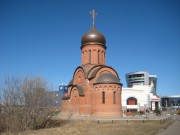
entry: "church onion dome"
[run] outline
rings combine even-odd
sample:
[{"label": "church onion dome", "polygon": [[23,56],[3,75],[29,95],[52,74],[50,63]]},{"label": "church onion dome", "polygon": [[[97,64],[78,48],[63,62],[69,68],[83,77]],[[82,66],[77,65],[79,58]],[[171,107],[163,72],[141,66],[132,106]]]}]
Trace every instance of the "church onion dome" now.
[{"label": "church onion dome", "polygon": [[101,73],[103,74],[99,74],[101,75],[96,79],[95,84],[120,84],[120,81],[118,77],[111,73]]},{"label": "church onion dome", "polygon": [[97,45],[98,44],[104,46],[106,49],[106,40],[103,34],[97,31],[94,25],[93,25],[89,32],[88,32],[85,34],[83,36],[81,40],[81,50],[82,48],[82,47],[88,44],[89,46],[89,44],[93,45]]}]

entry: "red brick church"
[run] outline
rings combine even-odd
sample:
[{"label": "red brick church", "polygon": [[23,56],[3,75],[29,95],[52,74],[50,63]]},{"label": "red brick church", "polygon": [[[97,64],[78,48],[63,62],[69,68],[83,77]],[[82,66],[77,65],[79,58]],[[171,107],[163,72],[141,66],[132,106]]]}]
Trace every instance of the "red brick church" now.
[{"label": "red brick church", "polygon": [[68,94],[62,98],[62,113],[72,114],[74,116],[121,116],[122,112],[121,107],[121,96],[122,84],[120,83],[120,79],[117,72],[111,67],[106,65],[106,40],[103,34],[98,31],[95,27],[94,20],[95,12],[93,9],[91,12],[93,20],[93,24],[89,32],[83,35],[81,42],[81,47],[80,47],[82,55],[82,65],[77,67],[74,72],[73,77],[68,86]]}]

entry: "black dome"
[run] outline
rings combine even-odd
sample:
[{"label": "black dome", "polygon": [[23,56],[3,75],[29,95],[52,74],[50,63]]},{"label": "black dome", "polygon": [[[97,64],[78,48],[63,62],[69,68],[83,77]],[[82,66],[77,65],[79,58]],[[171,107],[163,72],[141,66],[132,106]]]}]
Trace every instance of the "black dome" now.
[{"label": "black dome", "polygon": [[81,49],[84,45],[91,44],[98,44],[103,45],[106,49],[105,43],[106,45],[106,40],[103,34],[97,31],[95,27],[96,26],[92,26],[92,29],[91,27],[90,31],[83,35],[82,39],[81,40]]},{"label": "black dome", "polygon": [[100,74],[100,76],[96,79],[95,83],[118,83],[119,85],[120,81],[119,78],[114,75],[111,73],[104,73]]}]

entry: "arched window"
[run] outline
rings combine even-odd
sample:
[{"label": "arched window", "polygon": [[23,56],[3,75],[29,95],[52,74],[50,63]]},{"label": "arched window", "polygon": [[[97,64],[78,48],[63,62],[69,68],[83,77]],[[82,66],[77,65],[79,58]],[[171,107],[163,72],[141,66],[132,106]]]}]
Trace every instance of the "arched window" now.
[{"label": "arched window", "polygon": [[116,101],[116,92],[114,90],[113,95],[113,102],[115,105]]},{"label": "arched window", "polygon": [[102,103],[105,104],[105,92],[103,90],[102,95]]},{"label": "arched window", "polygon": [[89,63],[91,63],[91,50],[89,50]]},{"label": "arched window", "polygon": [[104,59],[106,59],[106,53],[104,51]]},{"label": "arched window", "polygon": [[98,51],[98,64],[100,64],[100,51]]},{"label": "arched window", "polygon": [[137,99],[133,97],[131,97],[127,99],[127,105],[137,105]]}]

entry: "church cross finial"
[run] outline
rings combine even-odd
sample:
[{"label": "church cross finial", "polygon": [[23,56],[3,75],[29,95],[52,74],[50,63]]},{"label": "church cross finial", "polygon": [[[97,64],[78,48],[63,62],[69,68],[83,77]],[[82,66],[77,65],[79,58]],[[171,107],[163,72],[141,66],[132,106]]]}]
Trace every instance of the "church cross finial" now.
[{"label": "church cross finial", "polygon": [[95,23],[95,15],[97,15],[97,14],[93,8],[92,12],[91,10],[90,13],[92,15],[93,27]]}]

